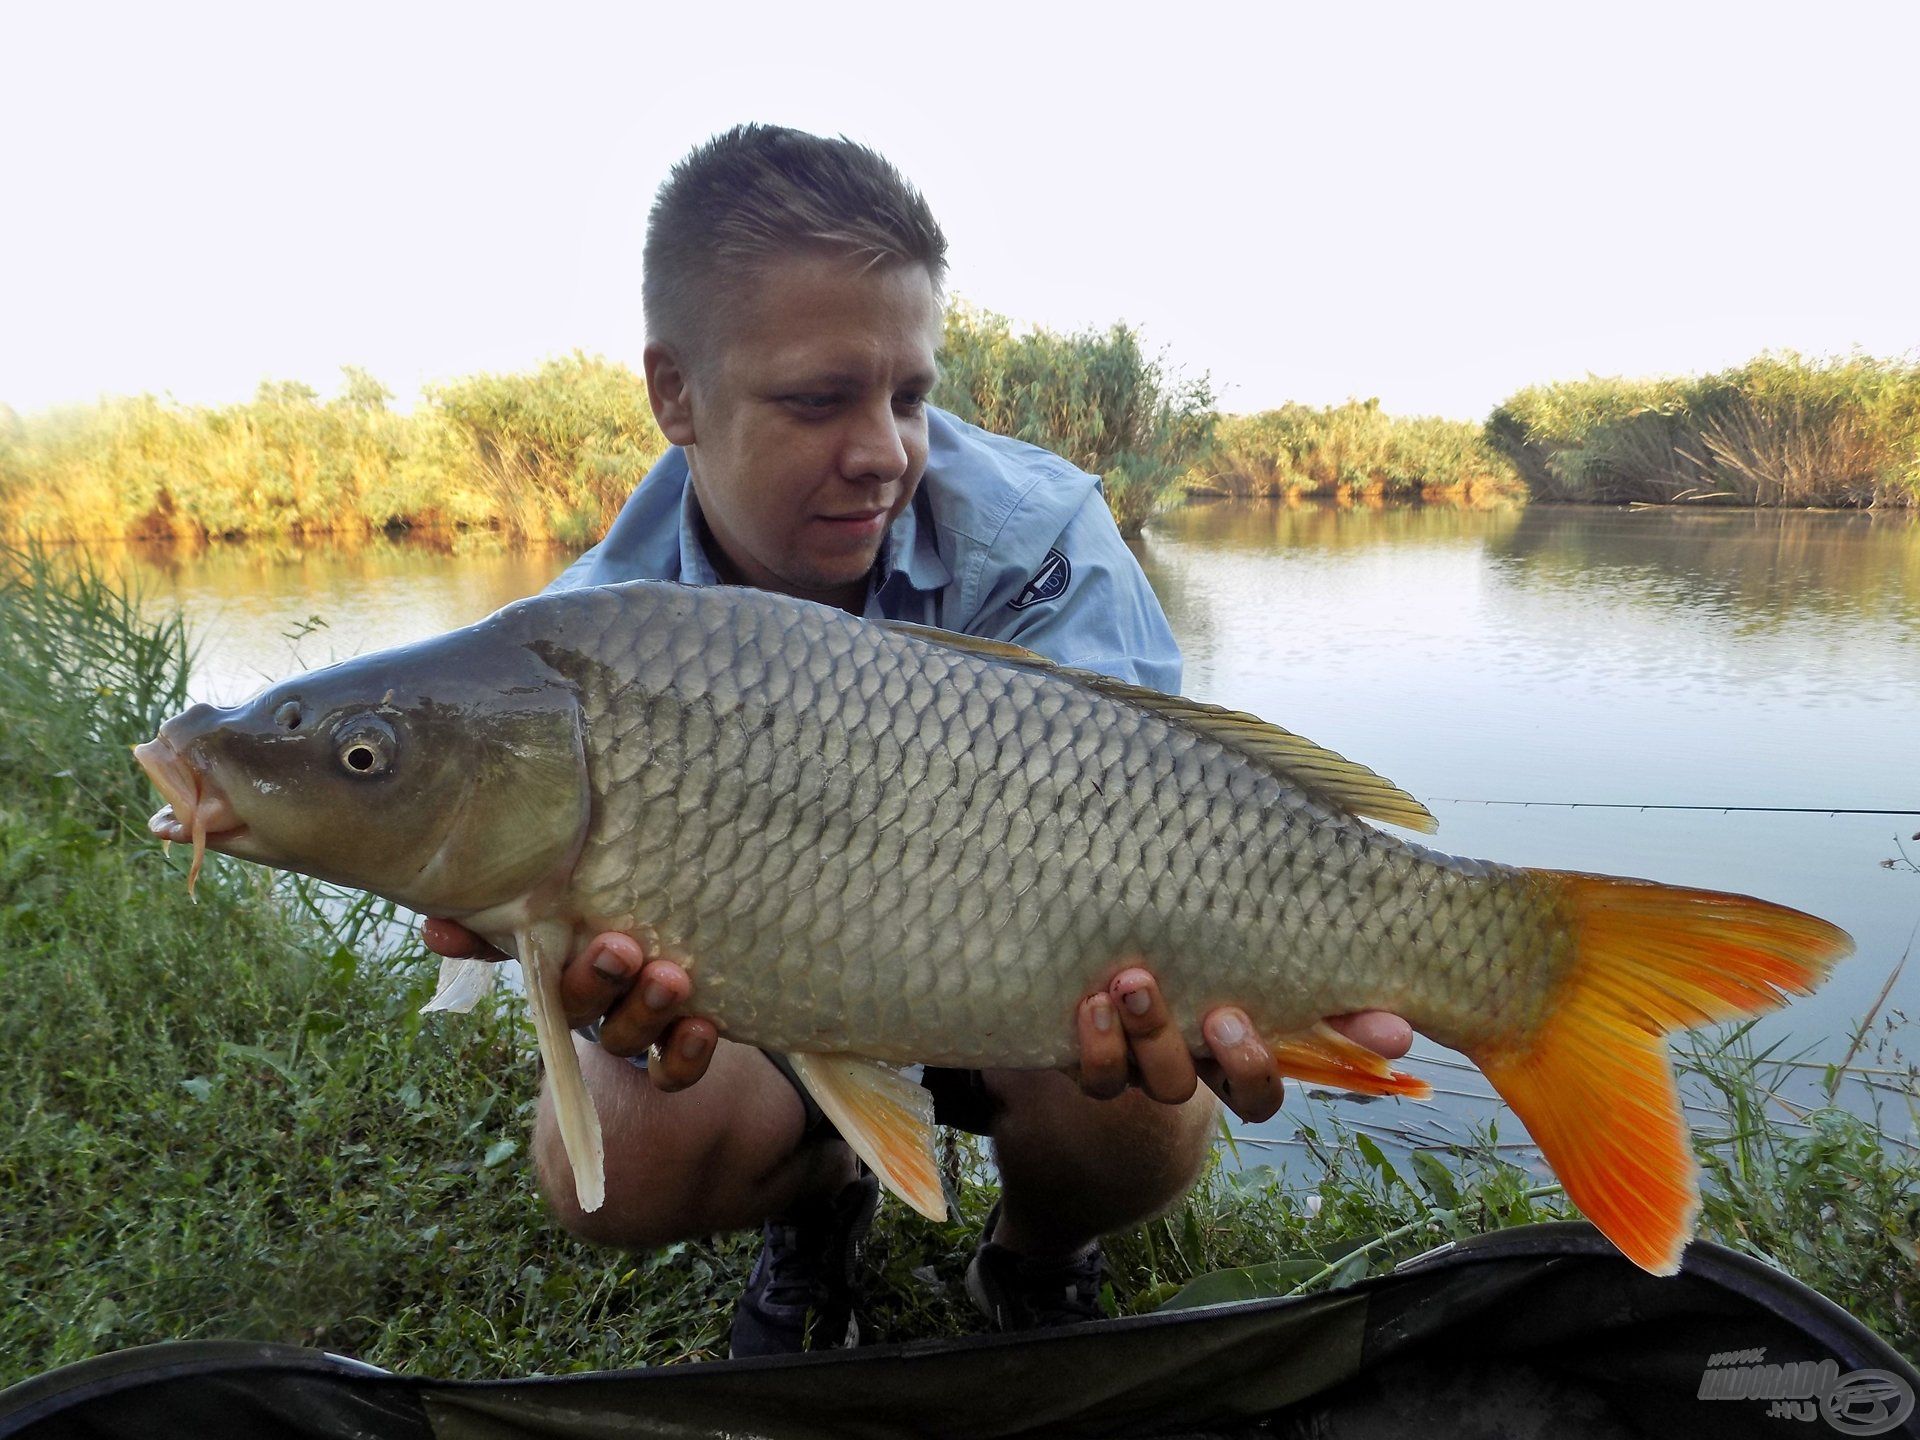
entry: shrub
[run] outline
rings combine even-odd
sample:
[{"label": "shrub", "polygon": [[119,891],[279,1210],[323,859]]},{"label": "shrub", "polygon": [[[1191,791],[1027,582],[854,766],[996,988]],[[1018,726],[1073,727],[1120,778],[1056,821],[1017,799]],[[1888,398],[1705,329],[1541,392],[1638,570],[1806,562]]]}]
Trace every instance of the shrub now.
[{"label": "shrub", "polygon": [[497,525],[515,534],[583,546],[599,538],[667,445],[652,418],[644,380],[625,366],[578,353],[548,362],[533,374],[481,375],[428,390],[428,398],[445,423],[448,448],[439,468],[454,482],[454,503],[463,505],[461,512],[491,513]]},{"label": "shrub", "polygon": [[1511,465],[1487,444],[1479,426],[1436,418],[1400,418],[1384,414],[1377,399],[1319,408],[1293,404],[1252,415],[1223,417],[1216,430],[1213,448],[1204,465],[1189,477],[1189,489],[1203,493],[1243,495],[1372,495],[1398,499],[1483,498],[1517,495],[1522,487]]},{"label": "shrub", "polygon": [[1176,378],[1142,351],[1137,332],[1124,324],[1065,336],[1042,328],[1017,335],[1006,317],[958,304],[948,309],[938,402],[965,420],[992,431],[1046,447],[1103,479],[1103,492],[1123,533],[1136,536],[1154,511],[1178,494],[1180,478],[1207,449],[1214,421],[1209,381]]}]

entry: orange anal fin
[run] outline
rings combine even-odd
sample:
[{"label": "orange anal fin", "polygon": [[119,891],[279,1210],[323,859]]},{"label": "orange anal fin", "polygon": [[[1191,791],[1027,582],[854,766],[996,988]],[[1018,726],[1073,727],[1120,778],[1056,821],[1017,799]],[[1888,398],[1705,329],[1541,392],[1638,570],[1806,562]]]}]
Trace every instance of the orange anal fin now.
[{"label": "orange anal fin", "polygon": [[940,1222],[947,1218],[947,1206],[934,1147],[933,1103],[931,1093],[892,1067],[858,1056],[795,1053],[786,1056],[796,1077],[858,1155],[872,1168],[882,1183],[922,1215]]},{"label": "orange anal fin", "polygon": [[1309,1028],[1275,1038],[1269,1043],[1281,1074],[1310,1083],[1324,1084],[1366,1095],[1396,1095],[1425,1100],[1432,1096],[1432,1085],[1419,1077],[1397,1070],[1379,1053],[1362,1046],[1321,1020]]},{"label": "orange anal fin", "polygon": [[1536,872],[1573,939],[1573,961],[1554,992],[1546,1018],[1534,1032],[1468,1052],[1520,1118],[1575,1204],[1628,1258],[1655,1274],[1675,1274],[1700,1207],[1697,1175],[1666,1050],[1665,1034],[1681,1028],[1764,1012],[1812,988],[1853,945],[1846,933],[1818,918],[1750,897],[1579,874]]}]

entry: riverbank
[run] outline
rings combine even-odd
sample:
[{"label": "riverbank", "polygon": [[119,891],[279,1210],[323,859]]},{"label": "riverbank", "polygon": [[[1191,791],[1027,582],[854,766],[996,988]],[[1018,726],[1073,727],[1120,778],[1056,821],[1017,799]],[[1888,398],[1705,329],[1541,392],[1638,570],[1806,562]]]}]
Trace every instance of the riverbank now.
[{"label": "riverbank", "polygon": [[[1853,508],[1920,504],[1920,366],[1858,357],[1828,364],[1782,355],[1695,380],[1595,379],[1530,388],[1504,402],[1485,423],[1385,415],[1376,400],[1221,416],[1208,379],[1182,376],[1143,349],[1138,332],[1125,324],[1070,334],[1016,329],[1003,317],[957,304],[948,312],[937,401],[967,420],[1051,449],[1104,478],[1103,491],[1124,534],[1137,535],[1152,515],[1186,495],[1325,497],[1348,503],[1514,504],[1526,499]],[[189,407],[143,395],[21,417],[0,404],[0,537],[51,541],[297,537],[479,531],[582,547],[598,539],[663,448],[640,377],[620,364],[576,354],[519,375],[479,375],[429,388],[411,412],[397,412],[380,382],[351,367],[333,398],[295,383],[267,383],[244,405]]]},{"label": "riverbank", "polygon": [[428,389],[411,414],[391,409],[392,394],[366,373],[348,368],[340,393],[327,400],[305,385],[264,382],[251,402],[221,407],[183,406],[145,396],[53,411],[27,419],[0,412],[0,535],[45,540],[176,539],[372,534],[400,530],[482,530],[583,546],[598,538],[666,445],[651,421],[642,380],[623,366],[577,354],[521,375],[480,375]]},{"label": "riverbank", "polygon": [[[86,1355],[168,1337],[248,1336],[320,1345],[390,1367],[465,1377],[672,1362],[721,1353],[732,1298],[754,1257],[752,1236],[689,1244],[642,1257],[599,1254],[554,1230],[536,1197],[525,1148],[536,1079],[533,1044],[510,1000],[465,1017],[419,1017],[434,971],[410,940],[390,941],[383,907],[345,907],[318,888],[213,857],[194,905],[184,897],[184,856],[164,857],[143,830],[154,801],[126,750],[184,701],[187,640],[177,623],[149,621],[99,577],[9,564],[0,581],[0,972],[0,1226],[9,1284],[0,1304],[0,1385]],[[1394,1141],[1390,1116],[1369,1134],[1295,1098],[1297,1164],[1220,1168],[1173,1214],[1110,1245],[1114,1312],[1154,1309],[1203,1273],[1266,1266],[1217,1284],[1243,1294],[1343,1283],[1452,1236],[1564,1213],[1496,1132],[1409,1152]],[[1788,1072],[1735,1043],[1695,1062],[1717,1097],[1699,1144],[1710,1187],[1705,1233],[1768,1258],[1844,1303],[1912,1356],[1920,1346],[1911,1216],[1920,1204],[1920,1163],[1846,1108],[1783,1098]],[[875,1338],[901,1340],[977,1330],[959,1281],[993,1194],[977,1151],[954,1148],[960,1217],[939,1227],[885,1205],[870,1260]],[[1877,1022],[1856,1064],[1900,1039]]]}]

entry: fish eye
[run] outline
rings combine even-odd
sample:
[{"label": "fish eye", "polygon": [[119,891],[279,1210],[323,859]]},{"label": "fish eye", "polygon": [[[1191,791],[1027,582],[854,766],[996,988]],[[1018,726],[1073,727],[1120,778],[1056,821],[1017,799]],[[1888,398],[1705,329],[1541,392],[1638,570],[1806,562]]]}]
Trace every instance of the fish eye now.
[{"label": "fish eye", "polygon": [[378,778],[391,770],[397,750],[397,738],[391,727],[375,715],[362,714],[345,722],[336,733],[335,746],[337,759],[348,775],[357,778]]},{"label": "fish eye", "polygon": [[275,709],[272,719],[275,726],[290,732],[299,730],[304,720],[304,711],[297,699],[289,699]]}]

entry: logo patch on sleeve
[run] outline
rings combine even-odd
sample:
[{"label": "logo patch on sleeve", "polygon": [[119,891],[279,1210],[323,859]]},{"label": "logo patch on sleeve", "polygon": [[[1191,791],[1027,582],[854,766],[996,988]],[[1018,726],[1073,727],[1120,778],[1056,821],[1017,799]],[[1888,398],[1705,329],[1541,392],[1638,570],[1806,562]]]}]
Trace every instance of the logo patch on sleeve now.
[{"label": "logo patch on sleeve", "polygon": [[1042,565],[1018,596],[1008,603],[1011,609],[1020,610],[1058,598],[1067,588],[1071,575],[1071,566],[1066,556],[1056,549],[1049,549]]}]

